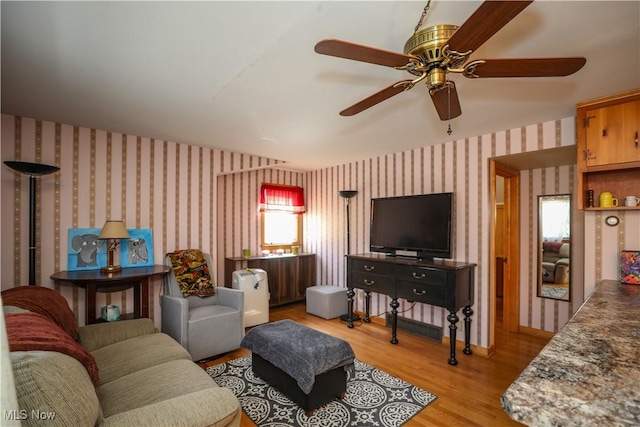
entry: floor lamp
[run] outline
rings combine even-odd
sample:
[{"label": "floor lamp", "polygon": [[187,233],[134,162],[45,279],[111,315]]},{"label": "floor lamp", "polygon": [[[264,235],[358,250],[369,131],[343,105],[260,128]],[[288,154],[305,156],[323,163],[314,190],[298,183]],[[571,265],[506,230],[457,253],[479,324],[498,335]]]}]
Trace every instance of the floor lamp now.
[{"label": "floor lamp", "polygon": [[13,170],[30,176],[30,192],[29,217],[29,285],[36,285],[35,274],[36,250],[36,214],[35,210],[36,202],[36,177],[53,173],[59,170],[59,167],[44,164],[16,161],[5,161],[4,163]]},{"label": "floor lamp", "polygon": [[[350,253],[350,216],[349,199],[353,198],[358,192],[354,190],[342,190],[338,192],[340,197],[344,198],[345,202],[346,210],[346,254],[349,255]],[[346,321],[355,321],[360,320],[360,316],[355,313],[347,314],[341,316],[341,320]]]}]

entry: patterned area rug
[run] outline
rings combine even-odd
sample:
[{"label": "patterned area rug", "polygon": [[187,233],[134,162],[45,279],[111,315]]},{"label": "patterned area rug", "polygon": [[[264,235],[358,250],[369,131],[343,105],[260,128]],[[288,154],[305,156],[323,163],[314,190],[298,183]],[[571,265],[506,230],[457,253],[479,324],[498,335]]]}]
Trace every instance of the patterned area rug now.
[{"label": "patterned area rug", "polygon": [[346,393],[343,399],[330,402],[313,412],[311,417],[307,417],[304,411],[277,390],[252,374],[250,355],[206,368],[207,373],[221,386],[230,388],[238,398],[245,413],[260,427],[325,427],[370,426],[389,427],[402,425],[436,399],[435,395],[358,360],[355,361],[355,373],[348,375]]},{"label": "patterned area rug", "polygon": [[564,298],[568,293],[568,289],[566,288],[557,287],[548,285],[543,285],[541,294],[543,297],[547,297],[551,298],[560,299]]}]

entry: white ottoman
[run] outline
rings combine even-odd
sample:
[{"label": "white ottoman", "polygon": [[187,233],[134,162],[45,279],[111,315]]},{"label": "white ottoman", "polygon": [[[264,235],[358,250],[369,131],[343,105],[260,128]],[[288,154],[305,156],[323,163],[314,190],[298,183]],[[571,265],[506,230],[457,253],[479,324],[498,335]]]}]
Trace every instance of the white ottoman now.
[{"label": "white ottoman", "polygon": [[306,312],[326,319],[330,319],[338,317],[348,312],[347,295],[347,288],[335,286],[313,286],[306,289]]}]

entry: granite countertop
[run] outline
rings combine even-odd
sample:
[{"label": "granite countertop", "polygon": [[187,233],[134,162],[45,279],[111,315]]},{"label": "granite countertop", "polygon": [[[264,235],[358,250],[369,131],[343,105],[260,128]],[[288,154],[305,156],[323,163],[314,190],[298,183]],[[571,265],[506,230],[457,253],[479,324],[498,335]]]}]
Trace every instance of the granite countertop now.
[{"label": "granite countertop", "polygon": [[502,407],[512,419],[531,426],[640,426],[640,286],[628,285],[605,279],[570,320],[550,341],[506,391],[501,398]]}]

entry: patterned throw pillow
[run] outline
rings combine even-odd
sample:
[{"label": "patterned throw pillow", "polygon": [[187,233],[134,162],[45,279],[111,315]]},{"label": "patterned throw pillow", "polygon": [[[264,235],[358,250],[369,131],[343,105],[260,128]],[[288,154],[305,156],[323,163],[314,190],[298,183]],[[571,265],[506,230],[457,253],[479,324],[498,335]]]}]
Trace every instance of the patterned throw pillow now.
[{"label": "patterned throw pillow", "polygon": [[202,251],[197,249],[187,249],[185,250],[178,250],[172,253],[167,254],[171,260],[174,274],[181,291],[185,297],[192,295],[196,295],[201,297],[215,295],[215,285],[213,281],[204,255]]}]

